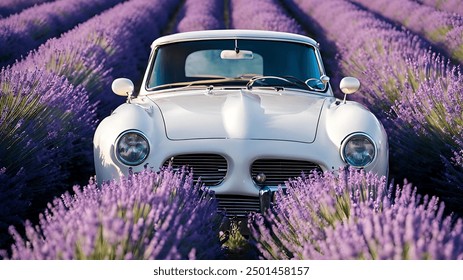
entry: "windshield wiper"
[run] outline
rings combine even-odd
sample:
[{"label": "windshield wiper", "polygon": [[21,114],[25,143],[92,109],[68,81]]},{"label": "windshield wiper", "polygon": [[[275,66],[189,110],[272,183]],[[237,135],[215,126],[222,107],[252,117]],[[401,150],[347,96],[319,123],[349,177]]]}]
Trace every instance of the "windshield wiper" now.
[{"label": "windshield wiper", "polygon": [[287,84],[293,85],[304,89],[309,89],[307,85],[302,81],[300,81],[296,78],[290,77],[283,76],[285,77],[275,76],[256,76],[252,78],[251,78],[247,84],[246,83],[247,90],[251,90],[256,82],[261,84],[259,85],[262,86],[266,86],[271,87],[278,91],[282,90],[285,88],[283,86],[278,84],[276,85],[273,83],[267,81],[270,80],[274,80],[286,83]]},{"label": "windshield wiper", "polygon": [[232,84],[237,82],[242,83],[246,81],[239,77],[237,78],[218,78],[214,79],[200,80],[184,82],[180,82],[161,85],[150,89],[151,90],[157,90],[175,88],[179,87],[186,88],[193,86],[201,85],[202,86],[206,86],[221,84]]},{"label": "windshield wiper", "polygon": [[268,80],[274,80],[286,83],[296,87],[304,89],[304,90],[319,91],[321,92],[326,90],[329,79],[327,76],[323,75],[320,79],[314,78],[310,78],[305,81],[299,79],[293,76],[256,76],[250,79],[246,86],[250,91],[256,82],[261,83],[261,86],[266,86],[275,88],[278,91],[284,89],[284,85],[276,85],[266,81]]}]

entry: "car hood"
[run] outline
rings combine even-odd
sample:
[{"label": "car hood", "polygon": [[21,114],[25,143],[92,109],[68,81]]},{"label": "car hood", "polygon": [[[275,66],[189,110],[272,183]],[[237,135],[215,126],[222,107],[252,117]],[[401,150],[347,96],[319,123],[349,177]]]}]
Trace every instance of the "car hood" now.
[{"label": "car hood", "polygon": [[300,93],[292,94],[287,91],[279,92],[253,89],[252,91],[242,90],[215,90],[210,93],[196,91],[172,93],[167,96],[150,98],[160,108],[164,121],[167,137],[173,140],[204,139],[248,139],[294,141],[311,143],[315,140],[318,122],[325,98],[320,96]]}]

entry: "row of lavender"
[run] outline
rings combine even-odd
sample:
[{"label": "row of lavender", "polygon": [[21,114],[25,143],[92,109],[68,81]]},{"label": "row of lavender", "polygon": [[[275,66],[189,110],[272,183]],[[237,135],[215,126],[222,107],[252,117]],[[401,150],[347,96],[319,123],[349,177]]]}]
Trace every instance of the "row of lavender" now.
[{"label": "row of lavender", "polygon": [[300,25],[298,25],[296,21],[284,12],[277,1],[259,0],[255,1],[237,0],[230,0],[230,24],[231,28],[242,29],[256,29],[289,32],[299,34],[303,34],[304,32]]},{"label": "row of lavender", "polygon": [[113,79],[122,76],[137,79],[140,74],[139,67],[148,56],[150,41],[160,35],[161,30],[167,23],[169,13],[173,11],[179,1],[158,0],[154,3],[148,0],[133,0],[118,5],[99,16],[95,17],[58,38],[51,39],[24,59],[0,72],[0,103],[1,108],[0,151],[1,185],[0,200],[8,203],[1,203],[1,244],[7,242],[7,227],[11,224],[16,224],[26,217],[34,217],[53,197],[61,194],[75,183],[86,179],[81,177],[93,175],[92,143],[93,132],[99,116],[104,116],[118,103],[123,102],[110,93],[110,85]]},{"label": "row of lavender", "polygon": [[430,6],[442,11],[446,11],[452,13],[456,13],[460,15],[463,15],[463,2],[459,0],[417,0],[417,2]]},{"label": "row of lavender", "polygon": [[32,7],[10,17],[0,20],[0,67],[10,64],[16,59],[39,46],[48,39],[57,36],[78,24],[85,21],[91,17],[125,0],[60,0]]},{"label": "row of lavender", "polygon": [[178,21],[176,26],[174,30],[176,32],[184,32],[202,30],[218,29],[222,29],[226,28],[225,24],[224,13],[224,1],[220,0],[205,0],[201,1],[197,0],[186,0],[183,5],[181,10],[178,16]]},{"label": "row of lavender", "polygon": [[394,0],[389,1],[385,0],[370,1],[366,0],[353,0],[352,2],[360,4],[366,8],[387,18],[407,28],[423,37],[440,49],[444,50],[447,56],[456,60],[460,63],[463,63],[463,15],[459,15],[452,13],[435,10],[434,8],[422,5],[414,1]]},{"label": "row of lavender", "polygon": [[3,0],[0,4],[0,18],[8,17],[9,16],[15,13],[17,13],[29,7],[47,2],[50,2],[54,0]]},{"label": "row of lavender", "polygon": [[[288,194],[277,197],[276,208],[264,215],[256,214],[250,224],[252,234],[263,257],[273,259],[318,259],[322,258],[345,259],[357,258],[374,259],[404,259],[440,258],[459,259],[463,258],[463,247],[461,235],[463,231],[461,220],[454,225],[449,217],[443,218],[443,205],[439,208],[436,198],[421,200],[408,183],[392,194],[383,178],[373,178],[371,174],[358,173],[352,170],[338,178],[329,173],[321,175],[315,175],[288,183]],[[420,43],[418,38],[411,39],[408,33],[391,30],[391,26],[378,20],[373,16],[344,1],[320,1],[285,1],[291,11],[298,14],[307,29],[312,28],[314,33],[320,37],[328,35],[323,41],[335,41],[347,65],[331,65],[331,67],[340,69],[346,74],[356,75],[363,79],[366,73],[385,76],[394,72],[381,72],[386,66],[384,62],[390,51],[400,51],[405,55],[425,55],[429,53],[424,50],[424,43]],[[268,29],[301,33],[302,27],[288,16],[285,10],[276,0],[260,0],[260,5],[254,6],[245,1],[236,0],[231,2],[231,23],[232,27]],[[370,107],[379,101],[388,111],[395,106],[393,96],[385,97],[370,96],[363,99]],[[373,50],[363,46],[361,39],[372,38],[377,40],[379,36],[386,36],[389,40],[379,42],[384,44],[384,50],[378,48]],[[376,108],[377,112],[387,124],[389,129],[397,127],[405,122],[392,123]],[[405,61],[396,56],[391,66],[406,67]],[[426,67],[412,70],[421,71],[426,68],[430,72],[448,69]],[[374,83],[366,84],[367,90],[377,90],[382,92],[383,88],[377,89]],[[355,37],[351,33],[362,32],[368,27],[372,32]],[[376,72],[371,72],[374,68],[365,64],[371,61],[378,63]],[[454,71],[447,74],[444,70],[443,75],[448,75],[447,81],[452,81]],[[368,71],[351,72],[353,70],[369,66]],[[344,28],[347,21],[353,23],[352,30]],[[275,18],[282,19],[283,24],[273,25]],[[406,49],[410,43],[414,43],[412,51]],[[324,26],[325,30],[313,28],[313,26]],[[327,16],[327,11],[336,15],[336,17]],[[378,31],[379,27],[383,32],[373,37]],[[422,52],[415,53],[417,49],[423,48]],[[363,22],[356,26],[355,21]],[[416,80],[418,84],[426,81]],[[241,16],[246,13],[253,16]],[[417,75],[418,80],[423,75]]]}]

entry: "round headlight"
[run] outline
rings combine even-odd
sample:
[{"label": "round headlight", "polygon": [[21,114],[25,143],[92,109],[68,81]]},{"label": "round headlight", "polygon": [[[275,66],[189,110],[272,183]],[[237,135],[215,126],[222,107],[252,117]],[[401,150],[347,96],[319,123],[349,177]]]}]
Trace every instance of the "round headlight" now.
[{"label": "round headlight", "polygon": [[127,165],[133,166],[141,164],[147,157],[149,153],[149,143],[144,135],[137,131],[127,131],[121,134],[116,142],[116,155],[119,161]]},{"label": "round headlight", "polygon": [[372,162],[375,158],[376,148],[372,139],[368,136],[364,134],[354,134],[349,136],[343,141],[342,150],[342,156],[344,161],[351,166],[360,168],[366,166]]}]

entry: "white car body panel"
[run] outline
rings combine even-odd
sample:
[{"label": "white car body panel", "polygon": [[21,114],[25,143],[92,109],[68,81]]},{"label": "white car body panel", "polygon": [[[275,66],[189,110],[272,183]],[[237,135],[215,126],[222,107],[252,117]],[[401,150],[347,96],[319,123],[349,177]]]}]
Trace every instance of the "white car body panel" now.
[{"label": "white car body panel", "polygon": [[[276,93],[272,90],[257,90],[250,91],[242,89],[240,90],[219,90],[209,93],[205,90],[187,91],[174,96],[157,98],[150,96],[149,98],[153,100],[161,110],[166,127],[167,137],[172,140],[205,139],[249,139],[294,141],[310,143],[314,141],[319,117],[324,99],[306,94],[296,94]],[[188,120],[188,126],[183,122],[177,120]]]}]

